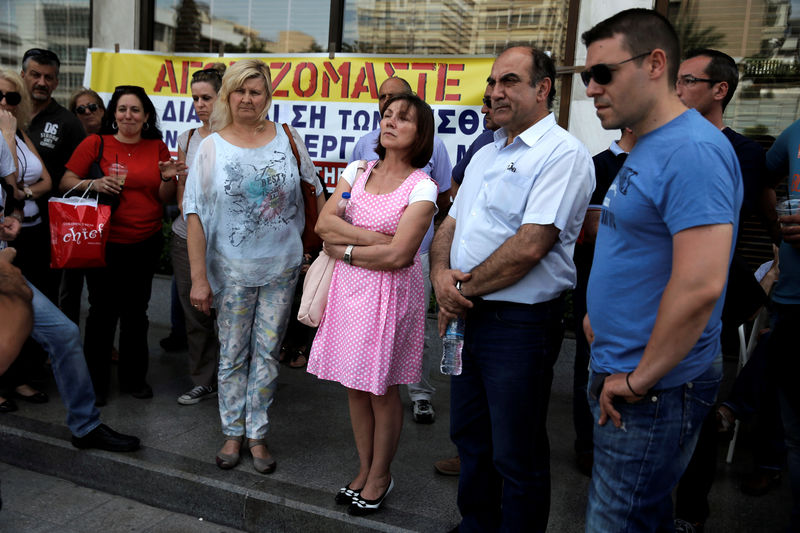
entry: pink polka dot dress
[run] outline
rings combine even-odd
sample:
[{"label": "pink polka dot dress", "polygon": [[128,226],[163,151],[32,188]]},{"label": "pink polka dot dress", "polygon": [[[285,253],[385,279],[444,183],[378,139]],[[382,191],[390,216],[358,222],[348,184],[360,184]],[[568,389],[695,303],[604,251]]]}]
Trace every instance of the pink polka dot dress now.
[{"label": "pink polka dot dress", "polygon": [[[412,265],[398,270],[380,271],[349,265],[340,260],[336,262],[332,278],[328,302],[311,350],[307,371],[323,379],[337,381],[347,387],[380,395],[385,394],[389,385],[417,383],[421,375],[425,312],[423,277],[418,253]],[[364,187],[374,164],[373,160],[352,187],[347,213],[354,225],[390,235],[395,233],[398,223],[408,204],[409,195],[416,184],[422,180],[430,178],[421,170],[414,171],[395,191],[386,194],[374,195],[365,191]]]}]

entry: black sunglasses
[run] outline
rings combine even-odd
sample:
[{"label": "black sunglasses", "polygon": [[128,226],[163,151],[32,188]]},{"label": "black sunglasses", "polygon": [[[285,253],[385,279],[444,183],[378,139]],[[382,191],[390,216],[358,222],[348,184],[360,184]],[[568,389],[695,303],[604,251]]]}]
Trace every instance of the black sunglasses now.
[{"label": "black sunglasses", "polygon": [[27,59],[32,58],[43,58],[51,62],[55,62],[58,68],[60,68],[60,61],[57,55],[53,52],[49,50],[37,48],[33,48],[26,51],[23,56],[23,65]]},{"label": "black sunglasses", "polygon": [[620,65],[649,55],[653,51],[648,51],[625,60],[618,63],[610,64],[598,63],[580,73],[581,78],[585,86],[588,86],[592,79],[599,85],[606,85],[612,81],[613,70]]},{"label": "black sunglasses", "polygon": [[98,105],[94,103],[90,104],[77,106],[76,109],[77,114],[90,114],[98,110]]},{"label": "black sunglasses", "polygon": [[485,106],[489,109],[493,108],[492,107],[491,97],[483,97],[482,101]]},{"label": "black sunglasses", "polygon": [[5,98],[7,105],[15,106],[21,102],[21,94],[15,91],[11,91],[6,93],[0,92],[0,102]]}]

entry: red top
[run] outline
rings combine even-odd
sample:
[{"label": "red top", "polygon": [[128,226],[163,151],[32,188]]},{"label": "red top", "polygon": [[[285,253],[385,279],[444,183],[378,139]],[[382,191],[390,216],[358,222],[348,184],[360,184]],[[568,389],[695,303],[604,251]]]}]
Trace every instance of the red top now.
[{"label": "red top", "polygon": [[[105,174],[109,176],[109,166],[115,162],[124,163],[128,168],[128,173],[121,193],[119,206],[112,215],[109,241],[119,243],[133,243],[143,241],[161,229],[162,223],[163,208],[158,196],[161,180],[158,162],[167,160],[171,157],[167,147],[163,141],[156,139],[143,139],[134,144],[121,143],[112,135],[104,135],[103,155],[100,165]],[[100,136],[90,134],[76,149],[66,165],[67,169],[82,177],[86,177],[92,162],[96,159],[100,144]]]}]

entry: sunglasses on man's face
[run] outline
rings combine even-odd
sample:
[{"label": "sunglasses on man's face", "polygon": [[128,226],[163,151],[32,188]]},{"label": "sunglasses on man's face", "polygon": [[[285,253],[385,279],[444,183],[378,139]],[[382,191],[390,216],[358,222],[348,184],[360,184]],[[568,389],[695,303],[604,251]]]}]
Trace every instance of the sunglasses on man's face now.
[{"label": "sunglasses on man's face", "polygon": [[90,103],[92,104],[76,106],[76,110],[77,114],[89,114],[93,113],[98,109],[98,105],[94,103]]},{"label": "sunglasses on man's face", "polygon": [[588,86],[592,79],[599,85],[607,85],[612,81],[613,71],[620,65],[649,55],[653,51],[648,51],[617,63],[611,64],[607,64],[601,63],[594,65],[580,73],[581,78],[585,86]]},{"label": "sunglasses on man's face", "polygon": [[490,109],[492,108],[492,104],[491,99],[490,97],[484,97],[482,101],[483,101],[483,105]]},{"label": "sunglasses on man's face", "polygon": [[0,100],[1,102],[4,98],[8,106],[9,105],[14,106],[20,103],[21,99],[21,94],[15,91],[11,91],[6,93],[0,92]]}]

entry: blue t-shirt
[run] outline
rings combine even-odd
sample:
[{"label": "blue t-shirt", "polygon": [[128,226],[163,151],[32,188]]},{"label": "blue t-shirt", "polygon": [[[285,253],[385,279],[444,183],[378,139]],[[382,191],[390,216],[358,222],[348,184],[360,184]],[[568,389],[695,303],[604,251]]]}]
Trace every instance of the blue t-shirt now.
[{"label": "blue t-shirt", "polygon": [[[688,110],[667,124],[639,138],[604,199],[587,297],[588,312],[595,337],[592,347],[592,369],[596,372],[618,373],[634,370],[640,361],[653,329],[662,295],[671,274],[673,236],[678,232],[697,226],[715,224],[734,224],[734,241],[742,199],[742,182],[740,168],[732,146],[719,130],[694,110]],[[719,298],[708,323],[696,344],[679,364],[659,381],[655,388],[674,387],[697,377],[705,371],[720,351],[721,313],[725,294]]]},{"label": "blue t-shirt", "polygon": [[494,132],[487,129],[481,133],[477,139],[471,144],[462,159],[453,167],[452,174],[452,180],[456,182],[459,186],[462,183],[465,173],[467,167],[475,153],[481,148],[494,140]]},{"label": "blue t-shirt", "polygon": [[[783,174],[789,173],[788,189],[791,198],[800,198],[800,119],[785,129],[767,153],[767,168],[771,171]],[[779,279],[773,294],[773,300],[779,303],[793,305],[800,304],[800,250],[785,243],[781,243],[779,260],[780,268]]]}]

